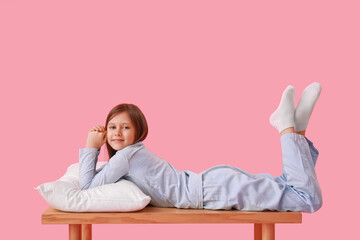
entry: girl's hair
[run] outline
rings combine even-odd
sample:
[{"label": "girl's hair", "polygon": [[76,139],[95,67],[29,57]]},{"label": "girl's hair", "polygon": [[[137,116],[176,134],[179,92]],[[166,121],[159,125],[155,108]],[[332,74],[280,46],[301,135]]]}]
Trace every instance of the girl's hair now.
[{"label": "girl's hair", "polygon": [[[146,119],[143,113],[142,112],[136,105],[132,104],[123,103],[116,106],[110,111],[106,119],[105,129],[107,130],[107,127],[110,120],[118,114],[123,112],[127,112],[128,113],[133,125],[135,128],[135,139],[134,143],[136,143],[140,141],[142,141],[147,137],[148,131],[148,127]],[[106,142],[109,158],[111,158],[117,152],[108,144],[110,143]]]}]

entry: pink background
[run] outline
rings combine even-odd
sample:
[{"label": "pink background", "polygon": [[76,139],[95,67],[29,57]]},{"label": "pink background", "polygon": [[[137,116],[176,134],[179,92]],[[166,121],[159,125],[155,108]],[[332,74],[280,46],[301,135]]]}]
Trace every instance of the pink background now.
[{"label": "pink background", "polygon": [[[125,102],[137,104],[146,115],[150,128],[148,137],[144,142],[146,147],[181,170],[190,170],[198,173],[212,166],[223,164],[233,165],[252,173],[269,173],[275,176],[282,174],[280,141],[278,132],[270,126],[268,119],[279,103],[282,92],[289,83],[297,89],[297,102],[303,89],[312,82],[319,81],[324,88],[312,116],[307,134],[320,152],[317,168],[318,177],[322,188],[324,203],[322,208],[314,214],[303,214],[303,224],[277,224],[276,239],[346,239],[358,234],[358,209],[359,127],[359,68],[360,64],[359,1],[271,1],[244,3],[237,1],[108,1],[20,1],[0,0],[0,45],[1,113],[2,136],[1,141],[2,163],[1,231],[3,236],[12,235],[11,239],[24,239],[30,236],[39,239],[68,239],[67,225],[41,225],[41,214],[49,206],[34,188],[41,183],[55,180],[64,174],[69,165],[78,161],[79,148],[84,148],[88,131],[93,125],[104,124],[107,113],[115,105]],[[197,239],[203,237],[207,239],[252,239],[253,226],[249,224],[186,225],[94,225],[93,239]],[[100,157],[103,161],[106,156],[103,150]]]}]

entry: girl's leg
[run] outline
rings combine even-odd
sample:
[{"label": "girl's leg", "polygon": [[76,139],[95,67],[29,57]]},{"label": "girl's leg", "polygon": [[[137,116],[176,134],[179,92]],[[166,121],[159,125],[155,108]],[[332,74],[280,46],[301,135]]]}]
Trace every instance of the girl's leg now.
[{"label": "girl's leg", "polygon": [[305,130],[303,131],[296,132],[294,128],[288,128],[284,130],[280,133],[282,135],[286,133],[295,133],[295,132],[300,135],[304,136],[309,145],[311,153],[312,159],[315,167],[316,164],[319,152],[318,151],[313,145],[313,144],[309,139],[305,137]]},{"label": "girl's leg", "polygon": [[[317,161],[319,153],[317,149],[316,149],[311,141],[303,135],[308,143],[310,148],[310,151],[312,159],[314,166],[316,166]],[[285,175],[283,174],[280,176],[279,177],[284,180],[285,179]],[[297,134],[299,134],[298,131]],[[300,135],[302,135],[301,133]]]},{"label": "girl's leg", "polygon": [[305,131],[307,130],[302,130],[304,131],[297,131],[296,133],[304,136],[305,138]]},{"label": "girl's leg", "polygon": [[270,122],[281,134],[281,141],[283,160],[283,176],[275,178],[267,174],[250,174],[237,168],[231,167],[224,167],[218,166],[203,172],[204,208],[209,209],[229,209],[233,208],[245,211],[262,211],[266,209],[282,211],[294,211],[313,212],[319,209],[322,204],[322,197],[321,192],[314,168],[318,152],[307,140],[303,135],[296,134],[294,127],[294,105],[295,91],[292,86],[288,86],[283,93],[280,104],[274,113],[270,117]]},{"label": "girl's leg", "polygon": [[[309,145],[312,159],[315,167],[317,160],[319,152],[318,151],[313,145],[313,144],[309,139],[305,137],[305,129],[304,131],[296,132],[298,134],[304,136]],[[280,134],[282,135],[286,133],[295,133],[294,128],[290,128],[283,130]],[[280,176],[283,180],[284,178],[284,174]]]},{"label": "girl's leg", "polygon": [[279,177],[273,177],[269,174],[250,174],[238,168],[230,166],[216,166],[201,173],[203,178],[203,207],[206,209],[235,209],[245,211],[261,211],[268,210],[313,212],[319,209],[322,204],[322,197],[321,192],[314,168],[314,163],[310,145],[304,136],[292,132],[281,135],[281,143],[283,159],[283,175]]},{"label": "girl's leg", "polygon": [[[278,129],[281,134],[281,141],[283,160],[283,175],[274,179],[279,182],[285,184],[286,190],[282,199],[279,205],[281,209],[286,209],[296,207],[293,203],[301,205],[301,211],[312,212],[318,210],[322,204],[322,196],[320,187],[315,172],[315,165],[317,160],[318,152],[313,145],[305,136],[305,131],[314,106],[321,92],[321,85],[318,83],[312,83],[304,90],[298,105],[293,113],[292,111],[293,99],[291,92],[287,93],[287,98],[284,97],[286,92],[285,90],[279,106],[270,118],[270,122],[274,127]],[[295,123],[289,128],[284,128],[284,124],[278,124],[283,122],[294,114]],[[303,202],[298,202],[299,198]],[[295,194],[298,198],[294,197]]]},{"label": "girl's leg", "polygon": [[319,154],[317,150],[313,145],[313,144],[309,139],[305,137],[305,132],[311,115],[317,101],[321,93],[322,88],[320,83],[314,82],[306,87],[303,91],[299,102],[295,110],[294,116],[295,124],[295,129],[297,133],[303,135],[310,146],[311,154],[314,165],[316,165],[318,154]]},{"label": "girl's leg", "polygon": [[[283,161],[283,174],[280,178],[290,192],[290,193],[284,192],[289,195],[294,193],[301,199],[304,204],[301,210],[308,212],[313,212],[319,209],[322,204],[322,195],[315,171],[315,165],[317,158],[318,151],[311,145],[304,136],[294,133],[289,133],[281,135],[281,141]],[[286,208],[292,205],[293,198],[288,196],[284,196],[281,206]],[[314,152],[313,155],[311,149],[312,147]]]}]

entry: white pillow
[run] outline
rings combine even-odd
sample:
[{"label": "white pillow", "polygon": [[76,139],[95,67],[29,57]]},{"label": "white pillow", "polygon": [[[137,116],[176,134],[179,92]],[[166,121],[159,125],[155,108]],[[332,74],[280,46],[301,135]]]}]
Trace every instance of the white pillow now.
[{"label": "white pillow", "polygon": [[[62,211],[75,212],[128,212],[141,210],[147,206],[151,200],[151,198],[143,193],[135,184],[125,179],[121,179],[116,183],[103,185],[85,190],[80,190],[79,179],[79,163],[76,163],[69,166],[64,176],[57,180],[52,182],[44,183],[35,188],[49,204],[51,206]],[[98,172],[107,162],[98,162],[96,168]]]}]

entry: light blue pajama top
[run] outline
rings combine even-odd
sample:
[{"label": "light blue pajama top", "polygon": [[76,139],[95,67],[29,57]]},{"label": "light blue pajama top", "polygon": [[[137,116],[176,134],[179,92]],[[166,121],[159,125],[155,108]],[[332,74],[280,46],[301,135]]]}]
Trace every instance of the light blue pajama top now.
[{"label": "light blue pajama top", "polygon": [[141,141],[117,151],[105,166],[97,172],[96,165],[100,151],[95,148],[83,148],[79,150],[80,186],[82,190],[106,184],[114,183],[123,178],[135,183],[145,194],[151,197],[150,205],[154,206],[163,207],[218,209],[223,209],[227,210],[234,209],[245,211],[259,211],[268,210],[313,212],[318,210],[322,204],[322,195],[315,171],[315,166],[318,156],[318,152],[311,141],[301,135],[293,133],[288,133],[281,136],[281,142],[283,162],[283,174],[278,177],[273,177],[269,174],[250,174],[238,168],[226,165],[221,165],[210,168],[198,174],[187,170],[177,170],[168,162],[149,151]]},{"label": "light blue pajama top", "polygon": [[147,149],[141,141],[117,151],[115,155],[109,159],[109,161],[97,174],[95,170],[97,161],[100,150],[93,148],[83,148],[79,150],[80,182],[81,189],[86,189],[106,184],[117,182],[122,177],[134,183],[147,195],[151,197],[150,205],[164,207],[191,208],[202,208],[202,182],[201,175],[188,171],[175,169],[170,163],[157,156]]}]

